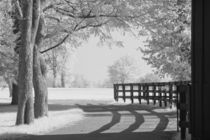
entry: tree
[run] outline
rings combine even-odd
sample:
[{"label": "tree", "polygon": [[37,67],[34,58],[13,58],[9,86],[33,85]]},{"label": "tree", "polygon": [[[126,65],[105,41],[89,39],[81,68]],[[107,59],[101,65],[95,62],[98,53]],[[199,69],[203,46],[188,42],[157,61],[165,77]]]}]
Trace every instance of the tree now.
[{"label": "tree", "polygon": [[[59,87],[57,86],[65,87],[65,81],[66,65],[67,59],[69,54],[66,46],[61,46],[61,47],[53,49],[52,51],[47,52],[46,59],[45,57],[48,68],[48,71],[49,69],[52,73],[53,81],[53,87]],[[58,83],[58,79],[60,75],[60,77],[59,82],[61,83]],[[64,43],[63,45],[65,45]]]},{"label": "tree", "polygon": [[[20,21],[20,28],[21,46],[17,47],[17,51],[19,55],[19,65],[18,82],[19,92],[18,97],[19,95],[18,107],[16,125],[25,124],[23,123],[29,124],[33,122],[34,118],[34,107],[32,90],[33,82],[32,84],[33,70],[33,65],[35,65],[36,67],[37,57],[36,52],[34,56],[33,51],[37,49],[37,31],[41,29],[38,27],[40,19],[40,0],[19,0],[21,1],[16,1],[16,7],[18,8]],[[33,63],[33,59],[34,59],[35,63]]]},{"label": "tree", "polygon": [[84,76],[80,75],[74,75],[74,79],[71,84],[71,87],[78,88],[85,88],[89,86],[89,81],[84,78]]},{"label": "tree", "polygon": [[11,5],[10,1],[9,1],[3,0],[5,1],[0,1],[0,18],[1,16],[0,25],[0,51],[0,60],[1,58],[0,65],[0,76],[4,76],[3,77],[9,88],[10,96],[12,96],[12,99],[11,104],[17,104],[18,100],[17,94],[18,96],[17,77],[17,71],[18,66],[17,65],[18,59],[17,55],[14,50],[15,43],[13,41],[15,40],[16,36],[17,35],[13,34],[13,24],[12,20],[11,15],[8,11],[11,10]]},{"label": "tree", "polygon": [[145,27],[151,37],[147,40],[148,44],[145,49],[142,49],[142,52],[145,54],[144,59],[152,66],[157,69],[157,73],[163,76],[166,74],[171,76],[175,80],[190,80],[191,78],[191,33],[190,29],[191,25],[191,0],[178,0],[176,1],[170,1],[167,5],[162,1],[158,2],[158,7],[154,7],[152,11],[151,10],[150,15],[147,19],[147,22],[145,22]]},{"label": "tree", "polygon": [[114,82],[110,81],[110,79],[105,79],[101,85],[98,87],[105,88],[113,88],[113,83]]},{"label": "tree", "polygon": [[159,76],[152,73],[149,73],[139,79],[137,82],[143,83],[156,82],[161,82],[162,80]]},{"label": "tree", "polygon": [[123,58],[122,56],[119,60],[115,61],[113,65],[112,65],[108,68],[108,72],[110,77],[111,82],[114,83],[121,83],[130,82],[134,81],[137,68],[134,62],[134,59],[130,58],[132,57],[125,56]]},{"label": "tree", "polygon": [[[57,1],[50,1],[46,2],[46,6],[41,10],[43,13],[40,19],[38,34],[40,33],[39,37],[35,40],[39,42],[38,43],[36,51],[38,51],[36,56],[39,56],[39,58],[43,57],[41,54],[45,53],[50,50],[54,49],[62,45],[65,41],[70,41],[72,45],[74,43],[78,44],[79,40],[83,40],[88,38],[92,34],[99,36],[103,41],[111,38],[110,32],[113,27],[129,29],[131,25],[140,15],[137,14],[143,7],[134,9],[133,7],[142,4],[138,1],[131,0],[127,1],[108,1],[98,0],[94,1],[88,0],[81,1],[59,0]],[[45,74],[36,71],[41,71],[41,65],[44,65],[44,61],[40,61],[40,66],[34,67],[34,73],[33,77],[38,80],[34,80],[35,94],[35,104],[38,100],[37,107],[35,106],[35,117],[41,117],[46,113],[36,114],[37,113],[46,111],[36,111],[37,110],[47,110],[43,107],[47,106],[47,87],[42,83],[46,81]],[[55,45],[47,48],[43,47],[45,42],[54,39]],[[44,99],[36,100],[40,98],[46,98]],[[33,62],[39,62],[39,60]],[[37,58],[32,58],[35,60]]]},{"label": "tree", "polygon": [[[33,102],[31,96],[31,79],[33,74],[33,83],[35,91],[35,104],[34,112],[36,118],[47,115],[47,97],[46,74],[47,72],[43,54],[50,50],[55,49],[68,40],[70,43],[79,42],[78,40],[83,40],[88,38],[92,33],[100,37],[102,41],[107,40],[111,40],[111,36],[110,33],[113,28],[122,28],[128,31],[131,27],[140,25],[139,21],[141,21],[147,16],[150,9],[151,2],[145,4],[141,1],[135,0],[115,0],[111,1],[101,0],[82,0],[77,1],[65,0],[48,1],[42,0],[14,0],[18,15],[20,26],[21,44],[16,49],[19,54],[19,75],[18,79],[19,95],[21,100],[18,107],[17,124],[28,123],[32,122],[33,118]],[[50,39],[54,39],[55,45],[51,46],[47,46],[43,45]],[[22,27],[27,27],[26,29]],[[33,72],[31,70],[32,67]]]},{"label": "tree", "polygon": [[[45,0],[14,0],[14,4],[17,11],[18,16],[17,17],[20,28],[20,44],[15,48],[19,55],[19,73],[18,79],[19,97],[17,119],[16,124],[31,123],[33,120],[33,113],[35,114],[35,118],[41,117],[47,115],[47,97],[46,74],[46,69],[45,62],[41,53],[44,53],[59,46],[67,40],[70,36],[70,35],[74,34],[74,38],[70,38],[72,39],[80,37],[87,38],[91,34],[95,33],[105,38],[110,38],[102,32],[104,31],[97,28],[107,24],[109,22],[118,27],[124,27],[129,25],[123,21],[127,20],[128,21],[133,18],[123,12],[119,12],[119,10],[123,10],[118,2],[92,1],[87,0],[85,1],[74,1],[74,2],[66,0],[54,1],[48,1],[46,8],[45,6]],[[55,45],[43,51],[42,50],[43,41],[48,39],[48,38],[52,39],[53,35],[61,40]],[[35,91],[34,113],[33,110],[32,87],[31,83],[32,77],[33,73],[33,83]],[[89,29],[84,35],[84,32],[79,32],[84,29]],[[125,8],[125,2],[122,2],[122,4]],[[45,34],[46,30],[50,32]],[[98,30],[90,30],[94,28]],[[110,12],[110,8],[113,10]],[[78,32],[78,34],[73,33]]]}]

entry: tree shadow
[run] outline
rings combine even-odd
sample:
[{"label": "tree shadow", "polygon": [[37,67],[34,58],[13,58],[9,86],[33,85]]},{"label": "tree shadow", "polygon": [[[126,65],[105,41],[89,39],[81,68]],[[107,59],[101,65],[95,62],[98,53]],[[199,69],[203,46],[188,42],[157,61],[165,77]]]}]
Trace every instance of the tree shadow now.
[{"label": "tree shadow", "polygon": [[7,113],[16,112],[17,110],[17,105],[12,105],[9,103],[0,103],[0,113]]},{"label": "tree shadow", "polygon": [[[49,102],[48,107],[49,111],[62,111],[71,109],[79,107],[77,105],[79,102],[81,105],[85,105],[89,103],[94,102],[94,104],[98,104],[102,101],[89,100],[49,100]],[[12,105],[9,103],[0,103],[0,113],[8,113],[17,112],[17,105]],[[111,101],[103,101],[104,103],[108,103]]]},{"label": "tree shadow", "polygon": [[[155,133],[151,132],[142,132],[138,133],[109,133],[103,134],[99,133],[95,134],[73,134],[55,135],[43,135],[35,136],[33,135],[25,137],[24,140],[171,140],[171,138],[174,134],[174,132],[167,132],[167,135],[163,134],[166,132]],[[23,140],[23,138],[19,138],[15,140]]]},{"label": "tree shadow", "polygon": [[[121,132],[119,133],[131,133],[142,125],[144,122],[145,121],[143,116],[145,115],[150,116],[156,116],[160,120],[159,122],[153,131],[154,132],[162,132],[166,129],[169,122],[168,116],[167,118],[166,115],[173,118],[173,117],[177,117],[175,116],[175,112],[163,112],[159,113],[153,110],[158,109],[162,109],[163,107],[154,106],[150,105],[131,104],[127,105],[110,105],[104,104],[94,105],[90,104],[86,105],[81,105],[77,104],[77,106],[83,110],[84,112],[89,113],[98,112],[96,113],[105,112],[111,112],[112,114],[112,120],[108,123],[95,131],[90,133],[100,133],[111,128],[113,126],[119,122],[122,115],[119,113],[117,112],[122,111],[126,111],[130,113],[129,115],[135,117],[135,120],[133,124],[132,124],[127,128]],[[97,114],[93,113],[95,114],[91,114],[92,116],[94,115],[95,116]],[[138,113],[138,111],[142,111],[142,113]],[[146,111],[145,113],[143,112]]]},{"label": "tree shadow", "polygon": [[[90,132],[83,134],[79,133],[71,134],[63,134],[61,129],[61,133],[55,135],[51,134],[43,135],[27,135],[26,137],[18,138],[16,139],[20,140],[112,140],[117,139],[128,140],[126,139],[135,140],[170,140],[177,131],[165,131],[169,122],[169,117],[176,118],[176,113],[172,111],[173,112],[163,112],[159,113],[154,110],[157,109],[163,109],[156,106],[151,105],[129,104],[124,105],[120,104],[121,105],[115,104],[93,104],[89,103],[87,104],[75,104],[67,105],[53,104],[49,106],[49,109],[54,111],[57,110],[64,110],[74,108],[79,108],[83,110],[85,116],[94,119],[94,117],[110,117],[111,120],[102,125],[97,126],[97,129]],[[158,123],[152,131],[146,132],[140,131],[136,131],[145,121],[144,116],[155,116],[159,119]],[[110,129],[121,121],[122,117],[126,117],[124,116],[133,117],[134,121],[127,127],[123,130],[119,132],[112,132],[104,133],[105,131]],[[122,114],[118,112],[123,111],[129,112],[126,114]],[[61,128],[66,130],[64,132],[72,131],[67,128]],[[84,122],[81,127],[82,127],[88,124],[88,122]],[[73,125],[69,127],[74,127]]]},{"label": "tree shadow", "polygon": [[[48,107],[49,111],[62,111],[72,109],[77,107],[74,105],[69,105],[55,104],[49,104]],[[11,113],[15,112],[13,113],[17,112],[17,105],[5,104],[0,104],[0,113]]]}]

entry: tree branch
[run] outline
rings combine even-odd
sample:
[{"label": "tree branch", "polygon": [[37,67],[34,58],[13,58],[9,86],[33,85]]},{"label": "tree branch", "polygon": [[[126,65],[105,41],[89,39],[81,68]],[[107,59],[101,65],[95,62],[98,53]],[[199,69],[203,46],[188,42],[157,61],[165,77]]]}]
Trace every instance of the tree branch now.
[{"label": "tree branch", "polygon": [[52,47],[49,48],[45,50],[40,52],[41,54],[51,50],[58,47],[59,46],[65,42],[70,35],[72,33],[68,33],[60,42]]},{"label": "tree branch", "polygon": [[110,21],[108,20],[104,22],[99,24],[94,24],[96,25],[92,24],[88,24],[84,26],[80,26],[79,28],[79,26],[84,20],[85,19],[81,20],[74,28],[73,31],[69,31],[67,35],[58,43],[52,47],[49,48],[45,50],[40,52],[42,54],[53,49],[58,47],[65,42],[70,35],[72,33],[76,31],[78,31],[86,28],[93,27],[91,28],[96,28],[108,23]]},{"label": "tree branch", "polygon": [[[57,44],[52,47],[49,48],[45,50],[40,52],[41,54],[51,50],[59,46],[65,42],[68,37],[69,37],[72,32],[68,32],[68,34]],[[77,27],[84,21],[84,19],[82,20],[74,27],[73,31],[76,31]],[[56,32],[54,35],[55,35],[58,33]],[[78,31],[78,30],[77,29],[77,31]],[[45,38],[46,38],[46,37],[45,36]]]},{"label": "tree branch", "polygon": [[56,30],[56,29],[50,33],[46,34],[44,37],[44,39],[47,39],[57,35],[62,32],[64,33],[68,33],[70,32],[65,29],[64,29]]},{"label": "tree branch", "polygon": [[19,0],[15,0],[15,4],[19,14],[21,20],[23,18],[23,14],[22,10],[20,6]]},{"label": "tree branch", "polygon": [[54,8],[54,6],[63,4],[65,3],[59,2],[58,3],[54,3],[49,5],[44,8],[43,7],[43,12],[45,12],[50,9],[53,8]]},{"label": "tree branch", "polygon": [[73,12],[77,10],[73,5],[73,3],[69,1],[65,0],[64,0],[73,10]]},{"label": "tree branch", "polygon": [[51,19],[56,21],[59,22],[60,22],[60,19],[53,16],[47,15],[45,15],[45,18]]},{"label": "tree branch", "polygon": [[56,7],[54,7],[54,10],[59,13],[63,15],[68,16],[73,18],[77,17],[73,15],[73,13],[72,15],[70,11],[60,8]]},{"label": "tree branch", "polygon": [[33,45],[35,42],[35,40],[36,38],[39,25],[40,18],[41,6],[40,0],[35,0],[33,4],[33,16],[32,31],[32,35],[31,40]]}]

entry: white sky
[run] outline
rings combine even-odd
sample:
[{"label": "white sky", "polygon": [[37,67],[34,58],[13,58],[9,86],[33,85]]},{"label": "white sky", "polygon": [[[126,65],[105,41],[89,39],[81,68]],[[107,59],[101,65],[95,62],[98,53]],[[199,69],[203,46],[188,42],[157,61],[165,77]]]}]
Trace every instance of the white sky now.
[{"label": "white sky", "polygon": [[139,74],[142,75],[152,72],[152,71],[151,67],[147,65],[145,61],[142,58],[142,53],[138,50],[137,50],[139,46],[143,46],[143,40],[146,38],[136,38],[130,34],[127,34],[123,35],[119,33],[115,32],[113,34],[117,40],[122,40],[124,44],[124,47],[114,46],[110,47],[106,46],[100,46],[98,43],[98,39],[94,37],[92,37],[80,47],[74,51],[73,56],[71,58],[71,70],[74,73],[82,75],[90,81],[96,82],[101,81],[102,81],[108,78],[108,66],[112,65],[114,62],[116,60],[123,56],[128,55],[133,57],[136,61],[136,62],[139,66]]}]

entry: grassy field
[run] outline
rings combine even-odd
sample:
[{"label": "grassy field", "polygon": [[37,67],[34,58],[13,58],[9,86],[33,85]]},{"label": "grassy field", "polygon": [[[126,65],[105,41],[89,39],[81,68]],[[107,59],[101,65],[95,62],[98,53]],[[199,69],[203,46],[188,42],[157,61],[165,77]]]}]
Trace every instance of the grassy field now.
[{"label": "grassy field", "polygon": [[[68,99],[85,99],[89,100],[93,99],[102,100],[113,100],[113,89],[111,88],[48,88],[48,96],[49,100],[54,100],[59,99],[57,100]],[[10,99],[9,95],[9,91],[8,88],[3,88],[5,89],[0,89],[0,100],[8,100]]]}]

